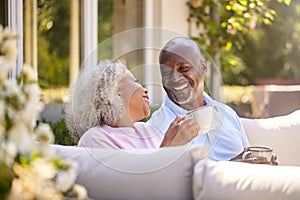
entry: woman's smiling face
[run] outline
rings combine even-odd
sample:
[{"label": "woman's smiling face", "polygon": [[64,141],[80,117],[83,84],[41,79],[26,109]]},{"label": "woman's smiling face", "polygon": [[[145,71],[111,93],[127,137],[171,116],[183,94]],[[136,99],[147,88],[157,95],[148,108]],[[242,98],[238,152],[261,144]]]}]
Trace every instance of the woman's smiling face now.
[{"label": "woman's smiling face", "polygon": [[128,69],[125,75],[120,81],[120,87],[119,85],[120,94],[125,104],[126,110],[130,117],[133,122],[135,122],[149,116],[150,112],[149,103],[148,91],[138,83],[136,79],[133,75]]},{"label": "woman's smiling face", "polygon": [[204,75],[205,71],[202,69],[206,68],[204,61],[201,58],[200,52],[194,47],[189,46],[176,46],[166,49],[161,58],[160,66],[162,77],[162,82],[165,90],[169,98],[176,104],[188,110],[196,108],[202,105],[203,101],[202,97],[203,93],[204,81]]}]

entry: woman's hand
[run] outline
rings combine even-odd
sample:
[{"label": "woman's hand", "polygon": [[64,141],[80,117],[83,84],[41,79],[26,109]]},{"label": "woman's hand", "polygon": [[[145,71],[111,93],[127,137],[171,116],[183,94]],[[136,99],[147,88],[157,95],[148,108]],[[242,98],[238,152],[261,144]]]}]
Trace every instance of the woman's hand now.
[{"label": "woman's hand", "polygon": [[230,160],[230,161],[234,161],[243,162],[254,164],[265,164],[274,165],[278,165],[277,160],[277,155],[275,154],[273,154],[270,162],[266,157],[260,156],[255,156],[255,157],[250,154],[249,154],[244,158],[242,158],[243,154],[249,152],[248,148],[246,147],[242,153],[235,157]]},{"label": "woman's hand", "polygon": [[173,146],[178,146],[187,144],[189,142],[197,136],[200,129],[197,123],[191,118],[187,119],[183,117],[177,116],[173,122],[170,125],[168,129],[162,142],[160,147]]}]

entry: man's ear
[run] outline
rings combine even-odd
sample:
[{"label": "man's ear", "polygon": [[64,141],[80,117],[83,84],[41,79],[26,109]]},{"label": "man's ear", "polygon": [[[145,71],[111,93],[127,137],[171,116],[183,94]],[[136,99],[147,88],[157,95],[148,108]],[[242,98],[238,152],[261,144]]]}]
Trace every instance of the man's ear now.
[{"label": "man's ear", "polygon": [[201,69],[205,74],[207,71],[207,63],[205,59],[201,59]]}]

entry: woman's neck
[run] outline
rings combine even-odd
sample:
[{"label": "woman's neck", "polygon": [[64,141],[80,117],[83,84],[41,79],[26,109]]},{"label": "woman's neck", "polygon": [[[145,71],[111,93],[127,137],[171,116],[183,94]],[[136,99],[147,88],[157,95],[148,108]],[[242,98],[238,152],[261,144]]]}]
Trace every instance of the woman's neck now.
[{"label": "woman's neck", "polygon": [[119,127],[134,127],[135,120],[134,122],[129,115],[125,114],[123,114],[119,119],[116,124],[118,128]]}]

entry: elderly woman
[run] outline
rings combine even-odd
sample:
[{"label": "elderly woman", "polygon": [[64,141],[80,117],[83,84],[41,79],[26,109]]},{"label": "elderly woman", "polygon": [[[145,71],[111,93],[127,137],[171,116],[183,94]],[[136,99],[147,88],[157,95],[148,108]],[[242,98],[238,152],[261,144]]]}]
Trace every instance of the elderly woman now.
[{"label": "elderly woman", "polygon": [[72,134],[79,139],[78,146],[99,148],[122,149],[147,148],[155,148],[167,146],[174,146],[183,145],[191,141],[197,134],[199,130],[199,126],[191,119],[186,119],[183,117],[177,117],[169,126],[164,137],[150,125],[139,121],[150,114],[148,95],[147,90],[140,85],[132,74],[127,68],[125,63],[120,60],[113,62],[109,60],[104,60],[94,67],[87,67],[82,69],[71,91],[70,100],[66,107],[66,117],[67,125]]}]

